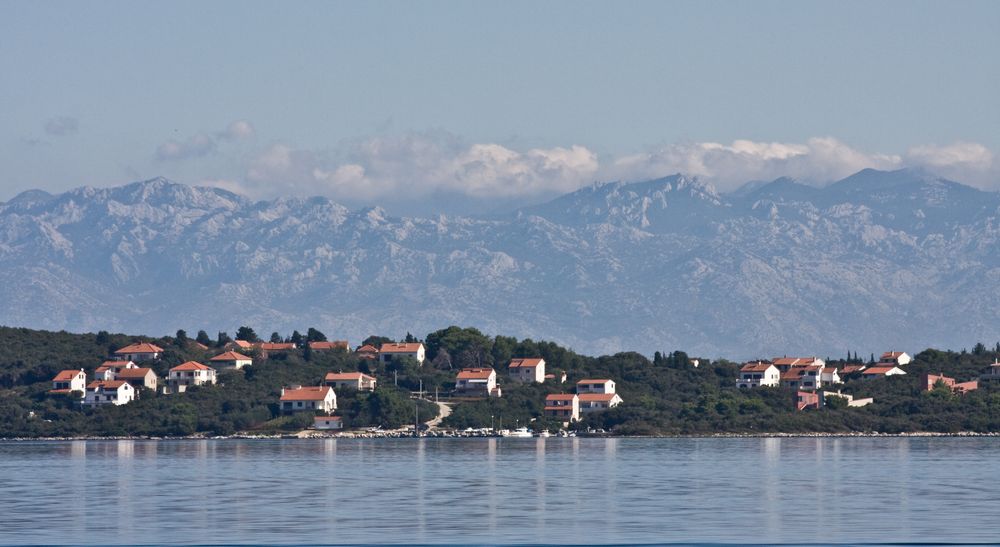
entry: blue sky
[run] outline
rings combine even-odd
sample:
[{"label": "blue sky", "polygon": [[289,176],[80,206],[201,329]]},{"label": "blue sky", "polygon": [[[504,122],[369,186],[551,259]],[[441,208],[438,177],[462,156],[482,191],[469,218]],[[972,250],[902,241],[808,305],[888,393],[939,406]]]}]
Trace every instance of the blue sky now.
[{"label": "blue sky", "polygon": [[32,187],[55,191],[81,185],[108,186],[161,175],[186,183],[219,185],[257,197],[324,194],[350,204],[433,202],[446,195],[501,204],[536,199],[598,180],[647,178],[683,170],[704,177],[724,190],[747,180],[788,175],[819,184],[863,167],[921,166],[984,188],[1000,187],[1000,2],[296,2],[4,2],[0,13],[0,201]]}]

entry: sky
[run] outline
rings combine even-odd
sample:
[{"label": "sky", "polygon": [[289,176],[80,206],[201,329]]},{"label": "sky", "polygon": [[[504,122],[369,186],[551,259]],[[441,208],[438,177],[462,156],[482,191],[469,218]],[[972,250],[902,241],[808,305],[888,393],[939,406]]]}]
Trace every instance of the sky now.
[{"label": "sky", "polygon": [[984,189],[1000,189],[1000,1],[570,2],[250,2],[20,2],[0,0],[0,202],[31,188],[56,192],[84,185],[106,187],[161,176],[186,184],[219,186],[255,198],[324,195],[351,206],[381,205],[396,213],[484,211],[543,200],[595,182],[643,180],[680,172],[698,176],[726,192],[748,181],[788,176],[819,185],[866,168],[919,167]]}]

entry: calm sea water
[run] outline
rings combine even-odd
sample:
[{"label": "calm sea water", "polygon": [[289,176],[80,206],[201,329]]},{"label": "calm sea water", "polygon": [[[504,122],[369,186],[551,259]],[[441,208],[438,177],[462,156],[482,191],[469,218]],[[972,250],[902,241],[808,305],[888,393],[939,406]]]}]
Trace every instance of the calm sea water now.
[{"label": "calm sea water", "polygon": [[778,543],[1000,542],[1000,439],[977,438],[550,439],[465,439],[0,442],[0,543],[539,543]]}]

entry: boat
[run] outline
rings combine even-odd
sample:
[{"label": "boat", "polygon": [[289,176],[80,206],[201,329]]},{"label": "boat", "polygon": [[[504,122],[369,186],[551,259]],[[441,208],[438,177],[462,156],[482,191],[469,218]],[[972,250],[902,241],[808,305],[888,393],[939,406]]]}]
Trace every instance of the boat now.
[{"label": "boat", "polygon": [[551,433],[547,430],[543,430],[535,435],[538,437],[545,438],[551,437]]},{"label": "boat", "polygon": [[526,427],[520,427],[513,430],[503,430],[502,432],[503,436],[507,437],[516,438],[530,438],[533,436],[531,431]]}]

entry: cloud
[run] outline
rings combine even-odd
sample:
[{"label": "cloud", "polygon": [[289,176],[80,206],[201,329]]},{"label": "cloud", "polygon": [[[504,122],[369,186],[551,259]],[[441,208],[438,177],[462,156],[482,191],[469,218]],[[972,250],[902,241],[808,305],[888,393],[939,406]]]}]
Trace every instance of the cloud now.
[{"label": "cloud", "polygon": [[160,161],[177,161],[204,157],[215,152],[220,142],[232,142],[250,138],[255,136],[255,130],[252,124],[246,120],[238,120],[231,123],[223,130],[212,133],[200,132],[186,139],[180,140],[171,139],[159,145],[156,151],[156,158]]},{"label": "cloud", "polygon": [[68,136],[77,133],[79,126],[78,120],[70,116],[59,116],[46,121],[44,125],[44,131],[48,134],[54,136]]},{"label": "cloud", "polygon": [[322,195],[350,203],[382,203],[438,199],[441,194],[476,200],[534,200],[571,191],[596,181],[641,181],[680,172],[695,175],[727,192],[751,180],[770,180],[785,176],[818,186],[839,179],[866,168],[886,170],[919,166],[937,174],[982,187],[996,187],[1000,181],[992,151],[976,143],[915,147],[900,155],[865,151],[831,137],[813,137],[801,143],[737,140],[730,143],[704,142],[678,143],[652,148],[642,152],[602,158],[583,145],[540,147],[521,150],[495,143],[471,143],[446,132],[373,137],[349,141],[329,149],[302,149],[281,142],[269,145],[251,156],[239,185],[230,181],[223,187],[262,199],[282,195]]}]

